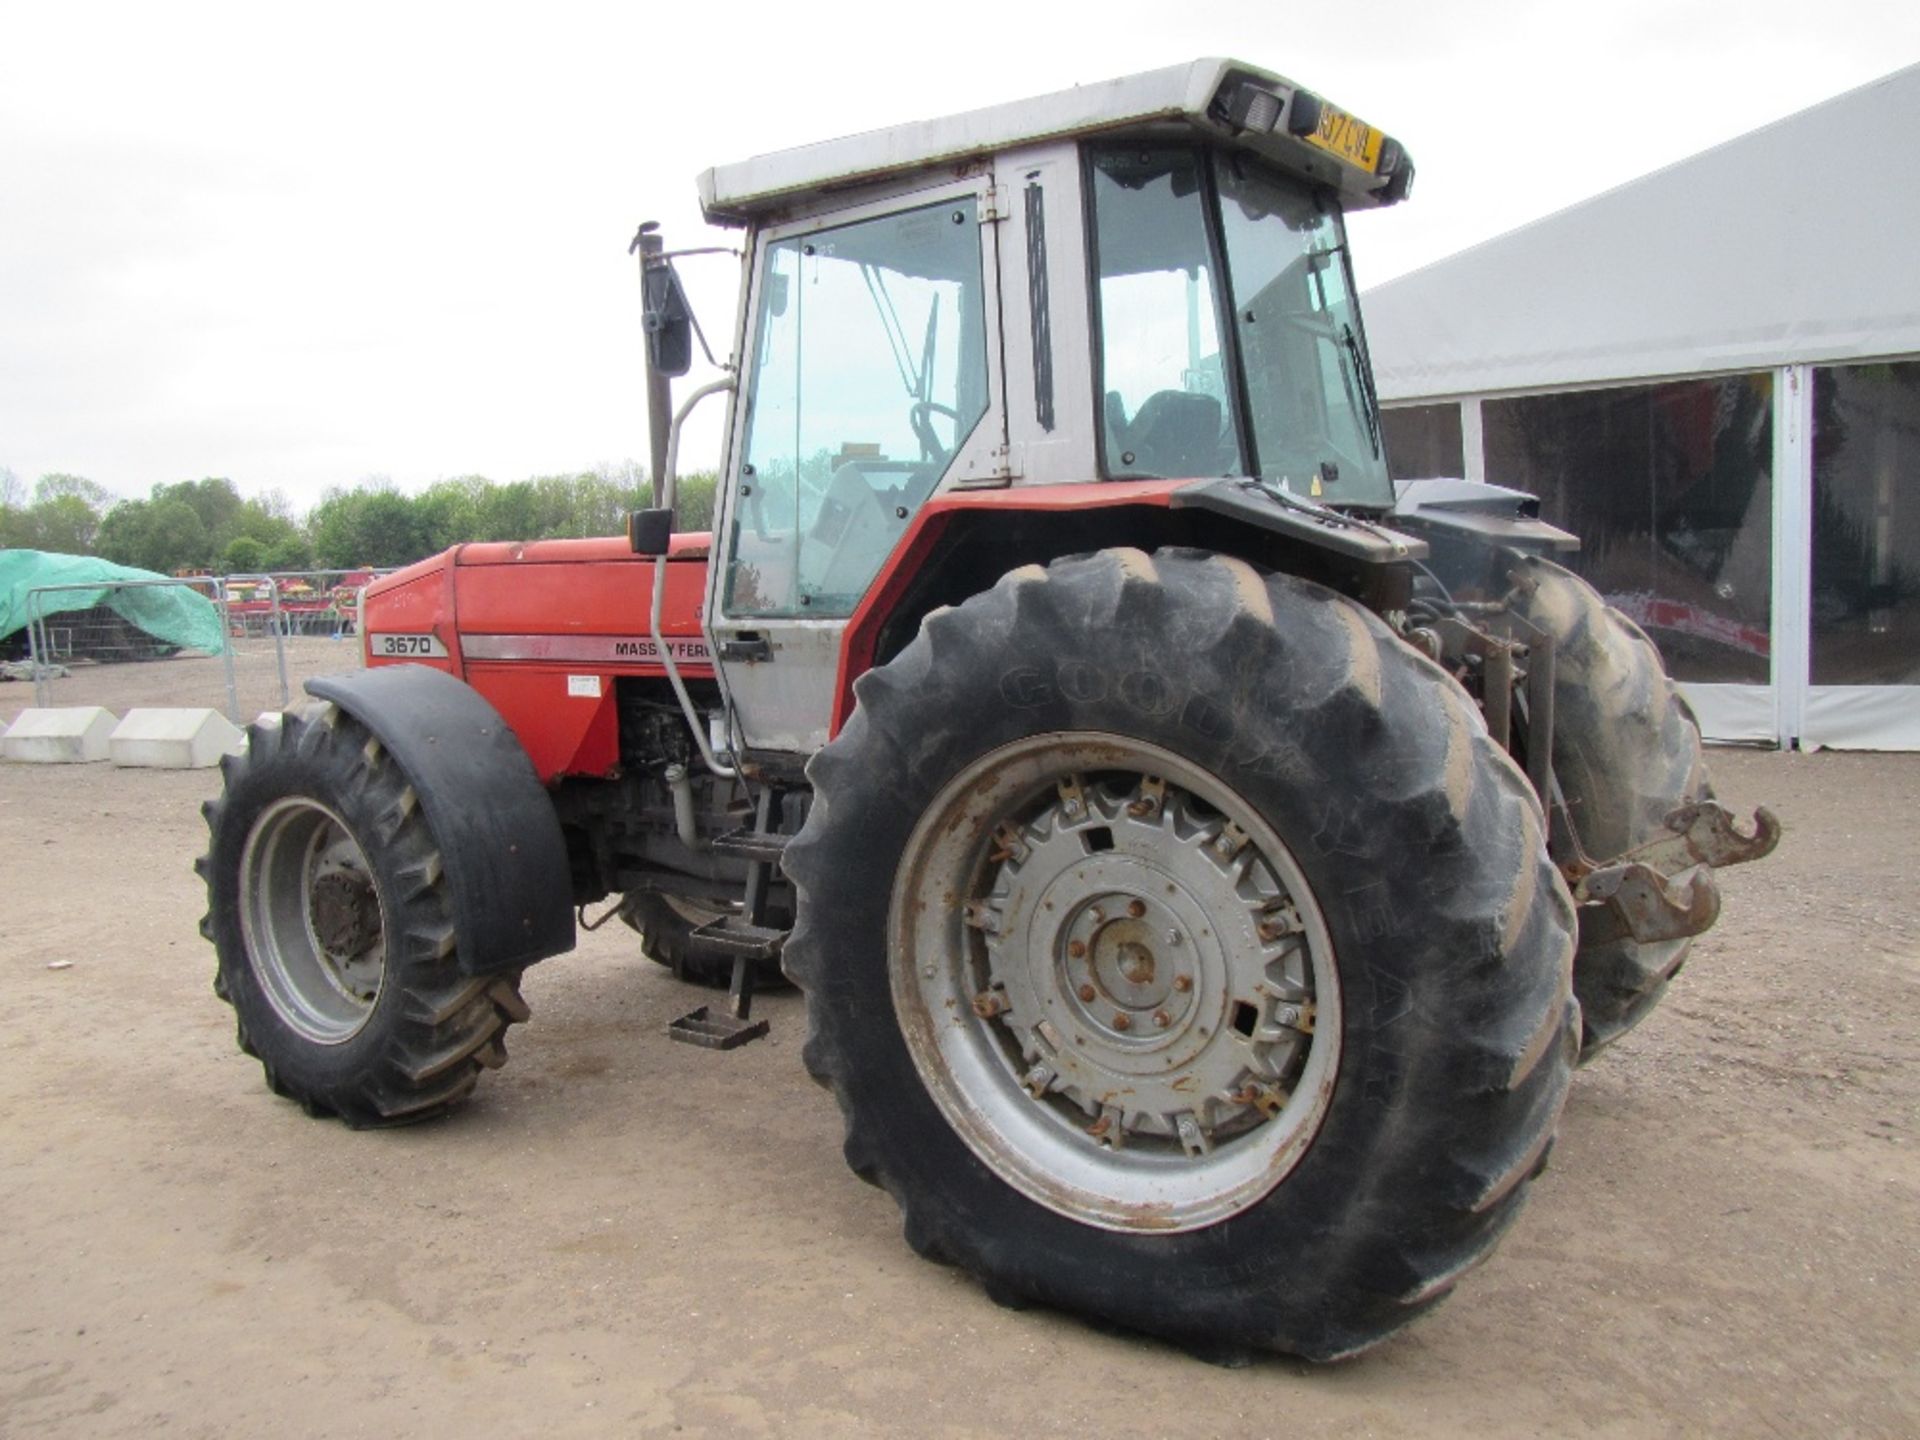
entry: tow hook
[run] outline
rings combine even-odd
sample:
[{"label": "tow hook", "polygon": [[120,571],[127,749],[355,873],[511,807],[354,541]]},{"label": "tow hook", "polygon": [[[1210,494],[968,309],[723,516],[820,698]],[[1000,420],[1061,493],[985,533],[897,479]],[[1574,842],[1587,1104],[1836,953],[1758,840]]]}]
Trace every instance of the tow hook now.
[{"label": "tow hook", "polygon": [[1721,906],[1714,870],[1762,858],[1776,849],[1781,833],[1780,823],[1768,808],[1759,807],[1746,827],[1716,802],[1704,801],[1680,806],[1665,818],[1665,833],[1599,866],[1579,856],[1569,877],[1578,906],[1582,944],[1591,944],[1629,937],[1642,943],[1674,940],[1703,933],[1716,921]]}]

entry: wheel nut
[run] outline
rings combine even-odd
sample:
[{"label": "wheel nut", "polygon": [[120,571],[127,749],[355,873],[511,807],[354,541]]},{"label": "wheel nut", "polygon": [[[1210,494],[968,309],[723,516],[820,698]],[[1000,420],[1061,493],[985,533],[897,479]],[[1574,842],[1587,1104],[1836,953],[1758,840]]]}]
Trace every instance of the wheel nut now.
[{"label": "wheel nut", "polygon": [[1173,945],[1178,945],[1182,943],[1183,938],[1180,932],[1176,929],[1170,929],[1168,932],[1168,942]]},{"label": "wheel nut", "polygon": [[1127,909],[1130,916],[1136,919],[1144,916],[1146,907],[1142,901],[1137,898],[1129,902]]},{"label": "wheel nut", "polygon": [[1067,948],[1069,956],[1074,959],[1084,958],[1087,952],[1087,947],[1083,941],[1076,939],[1070,942]]},{"label": "wheel nut", "polygon": [[1192,989],[1192,978],[1186,975],[1177,975],[1173,982],[1173,986],[1176,991],[1187,992]]},{"label": "wheel nut", "polygon": [[1130,1029],[1130,1017],[1123,1013],[1116,1013],[1112,1022],[1114,1030],[1125,1031]]},{"label": "wheel nut", "polygon": [[1157,1028],[1166,1028],[1170,1023],[1170,1018],[1164,1010],[1155,1012],[1152,1020]]},{"label": "wheel nut", "polygon": [[1082,984],[1078,989],[1077,993],[1081,1001],[1091,1003],[1096,997],[1096,989],[1090,984]]},{"label": "wheel nut", "polygon": [[1096,906],[1088,911],[1090,920],[1096,925],[1104,923],[1106,917],[1102,909]]}]

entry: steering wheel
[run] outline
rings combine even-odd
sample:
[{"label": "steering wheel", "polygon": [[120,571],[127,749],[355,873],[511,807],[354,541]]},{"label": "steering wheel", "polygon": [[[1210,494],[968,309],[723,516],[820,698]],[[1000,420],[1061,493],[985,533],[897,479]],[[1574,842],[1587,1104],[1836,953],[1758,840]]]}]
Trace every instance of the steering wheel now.
[{"label": "steering wheel", "polygon": [[944,459],[949,452],[940,442],[932,427],[931,416],[943,415],[954,422],[957,440],[961,417],[957,409],[937,402],[921,400],[912,405],[909,416],[910,424],[921,447],[921,459],[923,463]]}]

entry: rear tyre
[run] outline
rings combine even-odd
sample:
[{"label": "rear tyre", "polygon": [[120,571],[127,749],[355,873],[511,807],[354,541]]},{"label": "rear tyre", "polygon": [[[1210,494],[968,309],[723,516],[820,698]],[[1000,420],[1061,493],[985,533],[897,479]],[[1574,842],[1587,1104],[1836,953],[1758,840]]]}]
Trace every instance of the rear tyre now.
[{"label": "rear tyre", "polygon": [[[650,892],[637,892],[626,897],[619,912],[622,920],[641,935],[643,955],[672,970],[676,977],[685,982],[709,988],[726,989],[731,985],[733,954],[694,937],[693,931],[728,914],[726,910],[683,897]],[[754,961],[754,988],[763,991],[785,987],[786,981],[777,959]]]},{"label": "rear tyre", "polygon": [[1545,853],[1539,807],[1461,689],[1359,607],[1319,587],[1197,552],[1121,550],[1019,570],[957,609],[932,615],[905,652],[860,680],[854,717],[810,767],[815,803],[785,862],[800,899],[786,967],[808,999],[807,1066],[842,1104],[848,1164],[897,1199],[914,1249],[972,1270],[1000,1303],[1042,1302],[1220,1354],[1261,1348],[1330,1359],[1368,1347],[1434,1304],[1495,1245],[1545,1158],[1570,1075],[1578,1027],[1570,990],[1572,904]]},{"label": "rear tyre", "polygon": [[[1657,649],[1643,631],[1582,580],[1549,560],[1525,558],[1520,614],[1556,638],[1553,764],[1577,834],[1588,855],[1602,862],[1667,833],[1664,820],[1678,806],[1713,797],[1698,728],[1665,670]],[[1626,938],[1579,946],[1573,980],[1583,1015],[1582,1063],[1638,1025],[1653,1010],[1690,952],[1692,937],[1648,944]]]},{"label": "rear tyre", "polygon": [[212,833],[208,854],[195,865],[207,884],[210,908],[200,928],[217,950],[216,994],[235,1009],[240,1048],[260,1060],[268,1086],[315,1115],[334,1115],[354,1127],[404,1124],[446,1113],[466,1100],[482,1071],[505,1063],[505,1029],[529,1016],[517,987],[518,975],[475,977],[461,974],[442,857],[405,773],[368,730],[330,704],[314,704],[249,727],[247,751],[223,761],[224,792],[202,808]]}]

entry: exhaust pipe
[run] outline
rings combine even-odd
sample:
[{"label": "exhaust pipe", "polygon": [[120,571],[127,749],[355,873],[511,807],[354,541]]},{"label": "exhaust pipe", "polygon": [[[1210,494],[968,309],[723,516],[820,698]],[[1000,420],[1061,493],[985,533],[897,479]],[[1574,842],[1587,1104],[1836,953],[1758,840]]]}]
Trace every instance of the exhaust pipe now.
[{"label": "exhaust pipe", "polygon": [[679,838],[688,849],[697,852],[707,849],[706,842],[698,833],[690,773],[685,765],[674,763],[665,768],[664,777],[672,793],[676,828]]}]

